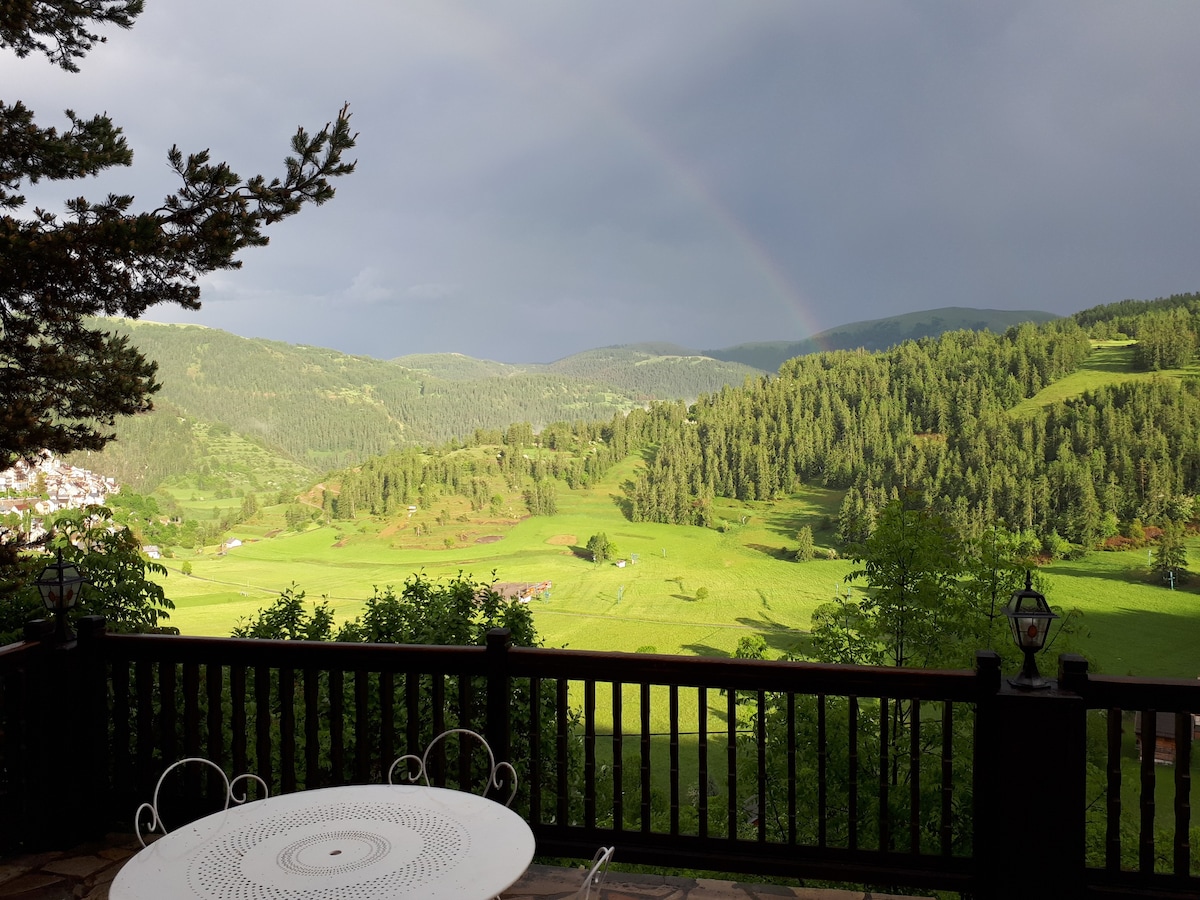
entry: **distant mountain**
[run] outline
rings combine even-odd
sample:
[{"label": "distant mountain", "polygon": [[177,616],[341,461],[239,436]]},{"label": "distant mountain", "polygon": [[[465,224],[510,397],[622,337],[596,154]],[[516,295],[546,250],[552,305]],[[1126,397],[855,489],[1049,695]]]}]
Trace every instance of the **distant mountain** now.
[{"label": "distant mountain", "polygon": [[313,473],[346,466],[405,444],[438,444],[471,436],[476,430],[499,431],[514,423],[530,422],[536,430],[554,421],[603,420],[654,400],[694,398],[762,374],[744,365],[691,355],[656,355],[644,347],[618,347],[589,351],[549,364],[511,365],[454,354],[422,354],[386,361],[314,347],[243,337],[203,327],[111,319],[106,327],[126,334],[157,366],[161,390],[155,397],[156,412],[118,422],[118,441],[88,462],[96,471],[115,474],[141,490],[204,465],[236,469],[238,460],[212,460],[210,433],[233,434],[280,460],[280,472],[300,467]]},{"label": "distant mountain", "polygon": [[236,457],[267,454],[283,480],[288,472],[321,472],[350,465],[405,444],[438,444],[528,421],[536,430],[554,421],[603,420],[654,400],[693,400],[777,370],[784,360],[818,350],[846,348],[883,349],[905,340],[960,329],[1003,331],[1012,324],[1056,318],[1046,313],[947,308],[842,326],[803,341],[745,344],[723,350],[697,351],[664,342],[605,347],[577,353],[549,364],[508,364],[451,353],[409,355],[386,361],[317,347],[246,338],[196,325],[166,325],[141,321],[109,320],[107,327],[130,335],[134,344],[159,365],[155,413],[118,423],[118,441],[88,463],[96,471],[115,475],[143,489],[199,467],[230,472],[249,467],[237,458],[214,460],[213,440],[241,439]]},{"label": "distant mountain", "polygon": [[703,350],[703,355],[723,360],[739,362],[774,373],[783,362],[791,358],[825,350],[862,349],[873,351],[885,350],[906,340],[937,336],[947,331],[964,330],[1002,332],[1013,325],[1024,322],[1043,323],[1060,317],[1046,312],[979,309],[957,307],[948,307],[839,326],[797,342],[758,342],[742,344],[720,350]]},{"label": "distant mountain", "polygon": [[390,361],[395,364],[420,375],[450,381],[466,381],[489,378],[506,377],[527,371],[530,367],[513,365],[489,360],[480,360],[457,353],[429,353],[401,356]]}]

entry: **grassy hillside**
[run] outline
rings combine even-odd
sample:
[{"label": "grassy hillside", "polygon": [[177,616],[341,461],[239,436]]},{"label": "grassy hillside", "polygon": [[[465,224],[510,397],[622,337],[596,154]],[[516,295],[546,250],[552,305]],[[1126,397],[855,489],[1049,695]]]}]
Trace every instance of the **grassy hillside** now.
[{"label": "grassy hillside", "polygon": [[1200,361],[1184,369],[1174,369],[1151,372],[1137,370],[1134,366],[1133,341],[1104,341],[1095,343],[1092,353],[1076,372],[1049,385],[1032,397],[1012,408],[1012,414],[1019,416],[1032,414],[1036,410],[1075,397],[1108,384],[1130,381],[1146,381],[1158,378],[1177,378],[1200,375]]},{"label": "grassy hillside", "polygon": [[871,351],[885,350],[906,340],[937,336],[947,331],[968,330],[1002,332],[1011,326],[1025,322],[1041,323],[1058,317],[1051,314],[1035,311],[996,310],[949,307],[844,325],[796,342],[760,342],[738,345],[720,350],[705,350],[705,354],[719,359],[735,361],[774,373],[786,359],[826,350],[853,350],[861,348]]}]

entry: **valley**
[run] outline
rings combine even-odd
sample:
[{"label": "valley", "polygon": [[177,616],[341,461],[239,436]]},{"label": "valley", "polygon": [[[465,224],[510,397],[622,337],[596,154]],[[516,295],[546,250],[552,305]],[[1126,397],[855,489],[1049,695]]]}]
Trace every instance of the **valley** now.
[{"label": "valley", "polygon": [[[882,506],[903,488],[937,500],[959,535],[977,541],[990,520],[1013,521],[1037,545],[1041,587],[1058,610],[1080,610],[1083,622],[1066,649],[1088,655],[1097,671],[1194,678],[1200,626],[1194,580],[1164,587],[1157,555],[1158,524],[1177,520],[1184,554],[1197,552],[1194,459],[1195,360],[1146,371],[1140,359],[1157,323],[1161,333],[1189,332],[1194,297],[1187,295],[1131,308],[1087,312],[1091,339],[1073,321],[1014,326],[1001,335],[958,330],[877,353],[837,351],[796,358],[770,379],[670,346],[602,348],[542,367],[522,367],[439,353],[381,362],[186,328],[138,324],[133,331],[169,348],[160,413],[131,420],[132,429],[92,464],[125,452],[131,472],[141,465],[165,520],[201,523],[180,540],[167,540],[165,589],[176,605],[169,624],[188,634],[224,635],[289,589],[328,602],[339,622],[355,617],[376,588],[398,587],[418,572],[439,579],[462,573],[479,582],[550,582],[549,593],[530,602],[536,626],[547,646],[704,655],[732,655],[747,638],[765,644],[767,655],[809,655],[813,612],[835,597],[866,598],[846,548],[863,539]],[[363,454],[437,419],[453,422],[443,443],[394,443],[384,456]],[[614,545],[619,562],[592,563],[585,547],[599,533]],[[550,398],[559,420],[508,419]],[[387,383],[414,398],[403,417],[385,401]],[[468,427],[473,410],[487,407],[505,425]],[[796,562],[800,531],[811,532],[815,559]],[[579,406],[587,391],[599,391],[616,406]],[[165,449],[177,471],[156,463]],[[643,399],[657,390],[676,402]],[[375,420],[399,432],[370,431]],[[909,318],[892,328],[922,328]],[[376,435],[354,451],[356,436]]]},{"label": "valley", "polygon": [[[251,616],[291,584],[306,592],[309,601],[326,597],[340,621],[355,616],[375,586],[399,585],[414,572],[445,578],[462,571],[481,581],[552,581],[549,599],[531,601],[535,624],[547,647],[730,656],[743,636],[762,635],[772,656],[805,648],[812,611],[839,590],[861,595],[861,583],[845,582],[855,565],[849,560],[818,558],[802,564],[791,560],[783,549],[795,549],[795,531],[806,523],[815,529],[819,550],[831,539],[819,524],[837,511],[840,493],[808,491],[778,502],[717,502],[724,520],[739,523],[728,532],[627,521],[617,504],[623,485],[643,463],[631,458],[619,465],[596,487],[560,493],[558,515],[501,522],[485,519],[433,527],[433,541],[414,538],[412,524],[365,521],[267,537],[276,529],[239,528],[234,531],[244,542],[221,557],[210,551],[163,560],[170,573],[162,583],[177,605],[169,622],[186,634],[227,635],[239,619]],[[1074,649],[1090,657],[1097,672],[1191,678],[1200,673],[1200,597],[1193,588],[1169,591],[1152,580],[1146,550],[1091,553],[1081,560],[1053,562],[1040,570],[1048,582],[1047,597],[1056,608],[1082,610],[1085,634]],[[606,532],[627,566],[591,563],[581,549],[594,532]],[[465,532],[502,538],[444,548],[440,534]],[[1200,554],[1200,539],[1189,540],[1190,554]],[[190,564],[192,576],[181,574],[184,561]],[[695,599],[699,588],[708,590],[706,599]]]}]

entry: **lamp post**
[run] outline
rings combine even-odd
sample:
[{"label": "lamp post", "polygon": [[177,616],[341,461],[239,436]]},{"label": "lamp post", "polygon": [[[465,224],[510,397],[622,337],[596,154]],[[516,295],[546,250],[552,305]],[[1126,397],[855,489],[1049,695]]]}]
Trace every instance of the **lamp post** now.
[{"label": "lamp post", "polygon": [[37,585],[46,609],[54,614],[56,629],[55,636],[58,643],[63,645],[74,638],[73,632],[68,628],[67,617],[68,611],[76,605],[84,580],[75,566],[63,561],[62,549],[58,549],[56,561],[46,566],[37,579]]},{"label": "lamp post", "polygon": [[1060,617],[1050,609],[1045,596],[1032,588],[1031,573],[1027,569],[1025,589],[1014,592],[1010,605],[1005,610],[1015,642],[1025,655],[1023,668],[1017,676],[1009,679],[1010,685],[1019,690],[1042,690],[1050,687],[1050,682],[1041,676],[1036,665],[1035,654],[1043,649],[1051,621]]}]

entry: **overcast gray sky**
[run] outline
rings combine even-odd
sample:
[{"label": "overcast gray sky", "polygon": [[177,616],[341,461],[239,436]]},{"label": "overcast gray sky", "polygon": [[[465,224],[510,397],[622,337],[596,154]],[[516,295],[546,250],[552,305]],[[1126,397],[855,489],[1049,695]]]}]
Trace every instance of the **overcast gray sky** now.
[{"label": "overcast gray sky", "polygon": [[0,55],[4,99],[24,99],[48,125],[68,106],[80,114],[107,111],[125,130],[137,157],[131,171],[29,194],[57,210],[66,196],[122,190],[152,208],[174,187],[164,152],[208,148],[242,174],[276,174],[296,125],[319,127],[349,100],[359,137],[357,174],[338,183],[336,199],[274,227],[270,247],[246,252],[244,269],[207,278],[199,314],[157,307],[146,318],[201,323],[239,333],[388,358],[406,353],[452,351],[510,362],[549,361],[589,347],[656,339],[704,350],[746,341],[793,340],[848,322],[943,306],[1044,310],[1064,315],[1099,303],[1200,290],[1200,3],[1039,0],[994,3],[782,0],[338,0],[207,0],[187,3],[152,0],[132,31],[112,31],[71,76],[40,58]]}]

